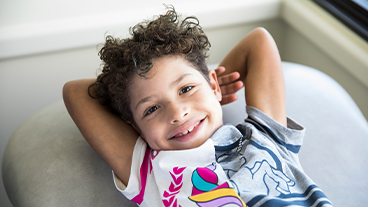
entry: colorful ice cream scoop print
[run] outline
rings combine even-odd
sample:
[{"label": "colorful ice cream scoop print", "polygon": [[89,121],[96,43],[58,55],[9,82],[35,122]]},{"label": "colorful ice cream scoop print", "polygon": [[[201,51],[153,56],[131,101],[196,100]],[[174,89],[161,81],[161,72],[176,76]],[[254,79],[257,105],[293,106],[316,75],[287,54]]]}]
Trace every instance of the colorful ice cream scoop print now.
[{"label": "colorful ice cream scoop print", "polygon": [[216,168],[216,166],[212,164],[206,167],[200,167],[195,170],[192,175],[192,182],[193,186],[192,195],[188,198],[201,207],[218,207],[222,206],[231,207],[237,207],[241,206],[242,207],[246,206],[234,189],[230,187],[228,183],[226,182],[220,185],[218,183],[218,176],[214,171]]}]

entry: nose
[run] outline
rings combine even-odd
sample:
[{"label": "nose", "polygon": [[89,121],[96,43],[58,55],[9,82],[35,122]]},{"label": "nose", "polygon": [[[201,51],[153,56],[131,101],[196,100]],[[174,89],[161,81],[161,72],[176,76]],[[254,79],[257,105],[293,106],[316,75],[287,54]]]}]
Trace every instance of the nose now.
[{"label": "nose", "polygon": [[182,122],[189,114],[189,107],[187,107],[184,103],[176,102],[172,102],[168,104],[168,120],[170,124],[174,124]]}]

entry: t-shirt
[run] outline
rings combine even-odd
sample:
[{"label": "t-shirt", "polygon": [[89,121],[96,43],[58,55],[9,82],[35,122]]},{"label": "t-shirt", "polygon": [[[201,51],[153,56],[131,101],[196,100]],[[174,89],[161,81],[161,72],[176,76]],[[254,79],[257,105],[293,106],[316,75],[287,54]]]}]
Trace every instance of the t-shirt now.
[{"label": "t-shirt", "polygon": [[114,175],[115,184],[118,190],[123,193],[126,197],[142,206],[229,206],[264,206],[332,206],[331,202],[310,178],[304,172],[299,162],[298,153],[303,140],[305,129],[290,118],[287,119],[288,128],[281,125],[256,108],[247,106],[248,117],[245,122],[236,126],[225,124],[215,132],[211,138],[197,148],[185,150],[159,151],[151,150],[143,140],[139,138],[134,148],[131,172],[127,187]]}]

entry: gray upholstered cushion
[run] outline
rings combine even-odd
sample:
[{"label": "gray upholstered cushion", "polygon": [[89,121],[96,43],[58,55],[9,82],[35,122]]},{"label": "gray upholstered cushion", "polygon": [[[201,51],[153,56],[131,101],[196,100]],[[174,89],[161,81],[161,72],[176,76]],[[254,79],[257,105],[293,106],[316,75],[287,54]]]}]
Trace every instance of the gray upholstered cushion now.
[{"label": "gray upholstered cushion", "polygon": [[[40,207],[41,206],[135,206],[116,190],[113,183],[111,171],[101,158],[95,153],[82,136],[67,113],[62,100],[31,116],[19,126],[10,139],[4,154],[2,166],[2,174],[6,190],[10,199],[14,206]],[[287,106],[287,114],[307,128],[306,135],[300,154],[301,163],[304,169],[326,194],[336,206],[364,206],[368,201],[368,180],[365,175],[368,170],[368,124],[356,105],[343,88],[328,76],[314,69],[297,64],[289,63],[283,63],[286,84]],[[224,107],[224,120],[235,124],[242,121],[245,117],[244,96],[240,90],[239,96],[240,101]]]},{"label": "gray upholstered cushion", "polygon": [[40,206],[110,206],[122,206],[122,204],[127,203],[127,199],[116,190],[112,179],[112,175],[111,171],[107,165],[89,145],[85,140],[70,117],[62,101],[56,103],[33,115],[17,128],[8,142],[4,155],[2,168],[4,185],[10,200],[14,206]]}]

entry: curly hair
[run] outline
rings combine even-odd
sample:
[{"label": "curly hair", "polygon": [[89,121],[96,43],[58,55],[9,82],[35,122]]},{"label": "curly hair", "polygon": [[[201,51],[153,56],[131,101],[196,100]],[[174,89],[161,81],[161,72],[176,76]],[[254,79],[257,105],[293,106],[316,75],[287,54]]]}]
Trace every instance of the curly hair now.
[{"label": "curly hair", "polygon": [[108,106],[124,120],[135,124],[134,118],[130,108],[130,92],[135,92],[128,89],[135,74],[147,79],[145,75],[152,68],[155,59],[170,55],[181,55],[196,69],[209,81],[208,74],[208,69],[206,64],[207,52],[210,46],[209,40],[200,26],[197,17],[188,17],[181,21],[179,16],[171,5],[166,13],[151,21],[144,21],[130,28],[131,37],[124,39],[115,38],[110,35],[106,37],[106,41],[99,53],[100,58],[103,63],[102,71],[94,83],[89,86],[88,91],[89,95],[94,98],[98,98],[101,104]]}]

